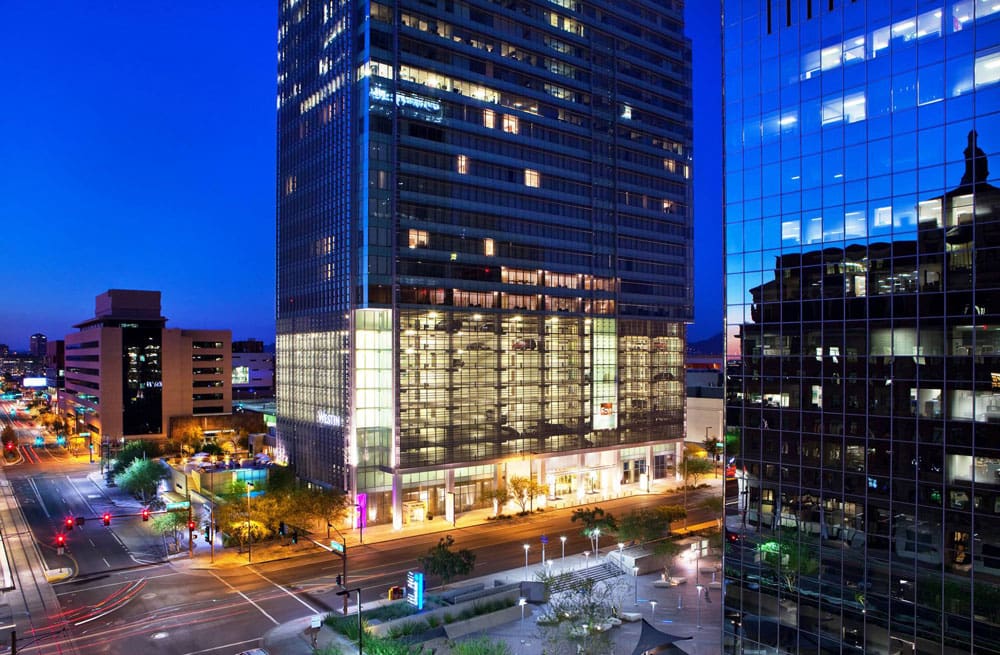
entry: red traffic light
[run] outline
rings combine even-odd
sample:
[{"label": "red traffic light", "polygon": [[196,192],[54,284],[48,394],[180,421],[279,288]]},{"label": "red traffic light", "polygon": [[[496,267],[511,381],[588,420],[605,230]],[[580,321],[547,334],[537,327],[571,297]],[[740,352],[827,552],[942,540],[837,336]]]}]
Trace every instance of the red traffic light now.
[{"label": "red traffic light", "polygon": [[148,521],[150,516],[150,510],[147,508],[143,508],[141,511],[141,516],[143,521]]},{"label": "red traffic light", "polygon": [[196,525],[195,520],[194,522],[193,520],[188,522],[188,527],[190,531],[193,531],[195,529]]},{"label": "red traffic light", "polygon": [[65,545],[66,538],[64,534],[60,534],[56,535],[56,542],[57,546],[61,547]]},{"label": "red traffic light", "polygon": [[109,526],[111,522],[111,514],[107,512],[103,514],[103,523],[105,526]]},{"label": "red traffic light", "polygon": [[66,530],[68,531],[73,529],[75,522],[74,518],[70,517],[67,517],[64,522]]},{"label": "red traffic light", "polygon": [[6,448],[9,452],[10,451],[14,450],[14,444],[12,441],[8,441],[7,443],[6,441]]}]

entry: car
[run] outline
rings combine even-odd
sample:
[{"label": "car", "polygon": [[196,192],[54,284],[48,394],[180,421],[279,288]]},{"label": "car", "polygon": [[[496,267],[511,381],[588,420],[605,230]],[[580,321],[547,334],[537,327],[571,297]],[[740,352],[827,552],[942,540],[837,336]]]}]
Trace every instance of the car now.
[{"label": "car", "polygon": [[526,350],[537,350],[537,340],[529,338],[515,340],[512,346],[513,350],[525,351]]},{"label": "car", "polygon": [[254,648],[249,650],[243,651],[236,655],[269,655],[269,651],[265,649],[261,648]]}]

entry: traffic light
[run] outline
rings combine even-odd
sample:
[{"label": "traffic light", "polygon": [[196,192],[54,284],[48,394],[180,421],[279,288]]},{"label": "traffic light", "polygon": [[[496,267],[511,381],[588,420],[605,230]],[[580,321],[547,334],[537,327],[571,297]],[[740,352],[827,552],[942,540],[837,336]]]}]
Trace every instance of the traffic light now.
[{"label": "traffic light", "polygon": [[342,574],[337,574],[335,579],[338,586],[343,586],[343,579]]},{"label": "traffic light", "polygon": [[192,520],[188,522],[188,525],[189,531],[193,531],[196,527],[196,522]]},{"label": "traffic light", "polygon": [[298,534],[297,530],[292,532],[291,540],[293,544],[297,544],[298,542]]},{"label": "traffic light", "polygon": [[66,538],[64,534],[57,534],[56,537],[56,545],[59,547],[64,547],[66,542]]},{"label": "traffic light", "polygon": [[103,515],[103,524],[106,526],[110,526],[111,522],[111,514],[107,512],[106,511]]},{"label": "traffic light", "polygon": [[13,441],[7,441],[6,444],[6,450],[9,452],[13,451],[15,445]]},{"label": "traffic light", "polygon": [[76,524],[78,527],[83,528],[85,524],[85,517],[81,516],[77,516],[75,520]]},{"label": "traffic light", "polygon": [[204,535],[205,539],[207,542],[211,542],[212,539],[211,534],[211,528],[206,528]]},{"label": "traffic light", "polygon": [[142,508],[141,513],[142,521],[148,521],[150,516],[150,510],[147,508]]},{"label": "traffic light", "polygon": [[286,526],[283,520],[279,524],[279,535],[284,536],[286,535]]},{"label": "traffic light", "polygon": [[65,521],[64,522],[65,528],[67,531],[71,531],[73,529],[75,522],[74,518],[70,517],[66,517]]}]

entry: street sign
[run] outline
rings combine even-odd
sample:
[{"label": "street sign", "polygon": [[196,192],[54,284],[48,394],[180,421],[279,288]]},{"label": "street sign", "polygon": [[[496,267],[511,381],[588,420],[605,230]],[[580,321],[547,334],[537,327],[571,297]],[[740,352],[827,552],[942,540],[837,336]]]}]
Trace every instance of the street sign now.
[{"label": "street sign", "polygon": [[344,544],[335,540],[331,540],[331,550],[336,553],[340,554],[344,554],[346,549]]},{"label": "street sign", "polygon": [[540,541],[542,545],[547,544],[549,540],[547,536],[543,534],[542,536],[541,534]]},{"label": "street sign", "polygon": [[190,501],[184,500],[186,501],[173,502],[165,504],[165,509],[168,511],[179,509],[186,509],[190,508]]},{"label": "street sign", "polygon": [[424,574],[419,572],[409,571],[407,574],[407,601],[410,605],[415,606],[418,610],[422,610],[424,605]]}]

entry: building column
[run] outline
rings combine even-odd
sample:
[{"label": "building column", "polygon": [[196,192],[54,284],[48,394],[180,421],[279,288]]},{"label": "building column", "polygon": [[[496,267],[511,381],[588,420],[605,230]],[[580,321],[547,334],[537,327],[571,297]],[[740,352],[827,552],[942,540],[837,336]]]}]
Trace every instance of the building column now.
[{"label": "building column", "polygon": [[681,471],[681,467],[684,455],[684,441],[682,440],[675,443],[675,477],[676,481],[681,482],[683,478]]},{"label": "building column", "polygon": [[403,496],[402,485],[402,475],[398,473],[394,473],[392,477],[392,511],[393,529],[400,530],[403,526],[403,513],[402,500]]},{"label": "building column", "polygon": [[622,488],[622,462],[623,462],[621,449],[616,449],[614,452],[614,467],[610,473],[607,473],[608,469],[604,469],[606,474],[611,477],[608,487],[611,493],[615,495],[620,495]]},{"label": "building column", "polygon": [[645,454],[645,485],[643,485],[642,491],[649,492],[651,488],[653,477],[654,453],[653,446],[647,446]]},{"label": "building column", "polygon": [[[536,460],[538,464],[538,470],[535,479],[539,484],[543,485],[547,484],[546,475],[546,460],[543,458],[537,458]],[[539,498],[539,505],[544,506],[549,497],[552,495],[552,489],[550,488],[548,493]]]}]

